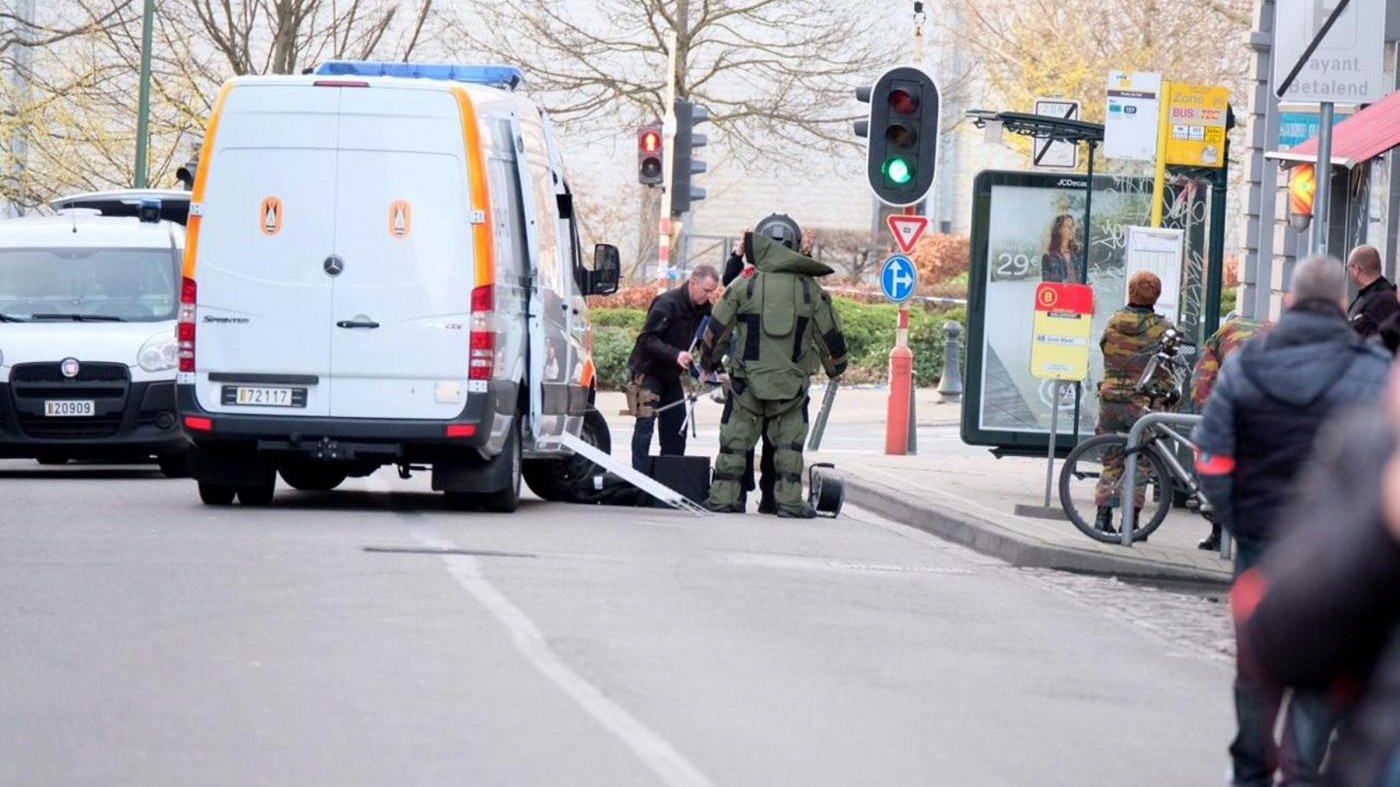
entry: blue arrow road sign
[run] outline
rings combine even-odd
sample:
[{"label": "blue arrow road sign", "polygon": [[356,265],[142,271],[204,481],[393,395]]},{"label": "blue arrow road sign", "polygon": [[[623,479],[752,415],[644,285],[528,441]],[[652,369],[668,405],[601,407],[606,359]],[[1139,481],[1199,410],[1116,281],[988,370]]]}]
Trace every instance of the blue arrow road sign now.
[{"label": "blue arrow road sign", "polygon": [[882,292],[889,301],[896,303],[902,303],[906,301],[914,294],[917,284],[917,269],[909,257],[899,254],[895,254],[886,259],[883,265],[880,278]]}]

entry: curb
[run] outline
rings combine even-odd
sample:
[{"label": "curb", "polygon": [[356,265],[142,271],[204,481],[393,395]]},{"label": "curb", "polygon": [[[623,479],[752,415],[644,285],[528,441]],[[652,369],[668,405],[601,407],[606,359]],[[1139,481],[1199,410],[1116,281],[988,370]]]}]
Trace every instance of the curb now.
[{"label": "curb", "polygon": [[1233,578],[1227,567],[1217,571],[1155,561],[1141,557],[1103,553],[1049,545],[1020,535],[992,523],[958,512],[942,510],[911,503],[895,492],[874,483],[847,475],[843,480],[847,502],[988,556],[1000,559],[1015,567],[1055,569],[1067,572],[1228,586]]}]

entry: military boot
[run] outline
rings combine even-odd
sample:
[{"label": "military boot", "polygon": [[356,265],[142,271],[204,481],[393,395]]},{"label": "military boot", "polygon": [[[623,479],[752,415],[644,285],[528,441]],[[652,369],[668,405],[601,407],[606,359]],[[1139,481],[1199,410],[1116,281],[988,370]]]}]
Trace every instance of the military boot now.
[{"label": "military boot", "polygon": [[817,517],[817,512],[808,504],[804,503],[798,508],[778,507],[776,513],[779,518],[789,518],[812,519]]},{"label": "military boot", "polygon": [[770,495],[763,495],[760,499],[757,511],[761,514],[774,514],[779,512],[775,498]]},{"label": "military boot", "polygon": [[745,509],[738,503],[725,504],[717,503],[711,500],[706,500],[702,505],[708,511],[715,513],[745,513]]},{"label": "military boot", "polygon": [[1112,508],[1108,506],[1098,506],[1096,519],[1094,525],[1094,529],[1110,534],[1118,533],[1112,524]]}]

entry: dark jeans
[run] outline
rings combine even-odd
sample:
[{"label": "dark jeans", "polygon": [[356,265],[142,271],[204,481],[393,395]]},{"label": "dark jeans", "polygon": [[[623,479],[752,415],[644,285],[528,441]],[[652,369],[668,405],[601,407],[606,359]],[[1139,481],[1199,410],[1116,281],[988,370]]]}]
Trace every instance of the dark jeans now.
[{"label": "dark jeans", "polygon": [[[652,438],[658,419],[660,423],[659,443],[661,455],[685,455],[687,436],[683,428],[686,417],[686,406],[679,405],[648,418],[637,418],[632,439],[632,464],[634,468],[646,472]],[[684,393],[679,378],[665,379],[652,375],[645,375],[642,380],[643,387],[657,394],[659,399],[652,407],[659,407],[684,399]]]},{"label": "dark jeans", "polygon": [[[1287,688],[1260,674],[1248,664],[1237,662],[1237,674],[1234,685],[1238,732],[1229,749],[1233,768],[1233,784],[1251,787],[1267,787],[1273,784],[1274,769],[1282,770],[1280,785],[1311,785],[1317,782],[1337,716],[1324,697],[1316,693],[1294,690],[1287,706],[1281,743],[1274,740],[1274,730]],[[1236,541],[1235,578],[1257,564],[1264,546],[1256,542]]]}]

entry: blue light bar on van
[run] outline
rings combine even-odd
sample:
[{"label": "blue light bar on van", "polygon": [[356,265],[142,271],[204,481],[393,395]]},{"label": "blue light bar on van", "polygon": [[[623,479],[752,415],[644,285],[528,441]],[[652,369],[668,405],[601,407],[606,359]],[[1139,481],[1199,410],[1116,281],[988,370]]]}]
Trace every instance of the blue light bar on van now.
[{"label": "blue light bar on van", "polygon": [[513,90],[522,85],[525,77],[518,67],[498,65],[464,65],[358,61],[328,61],[321,64],[314,73],[319,76],[391,77],[444,80],[498,87]]}]

